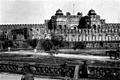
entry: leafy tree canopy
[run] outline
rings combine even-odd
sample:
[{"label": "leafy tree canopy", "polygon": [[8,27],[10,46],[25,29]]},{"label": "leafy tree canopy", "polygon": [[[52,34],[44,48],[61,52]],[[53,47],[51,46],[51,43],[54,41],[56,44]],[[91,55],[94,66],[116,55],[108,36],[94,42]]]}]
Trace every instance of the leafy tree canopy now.
[{"label": "leafy tree canopy", "polygon": [[29,45],[32,46],[33,49],[35,49],[37,45],[39,40],[37,39],[31,39],[33,40],[28,40]]},{"label": "leafy tree canopy", "polygon": [[62,35],[58,35],[52,34],[51,42],[52,41],[55,47],[56,46],[62,46],[63,38],[63,36]]},{"label": "leafy tree canopy", "polygon": [[42,45],[45,51],[50,51],[52,49],[53,45],[52,41],[48,39],[46,40],[42,43]]}]

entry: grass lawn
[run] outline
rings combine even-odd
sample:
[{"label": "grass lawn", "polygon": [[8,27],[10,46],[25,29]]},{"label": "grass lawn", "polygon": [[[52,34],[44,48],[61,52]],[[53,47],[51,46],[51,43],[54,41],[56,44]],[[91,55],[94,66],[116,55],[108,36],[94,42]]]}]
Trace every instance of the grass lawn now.
[{"label": "grass lawn", "polygon": [[8,61],[23,62],[32,62],[36,63],[51,64],[60,64],[66,62],[68,62],[70,64],[83,64],[81,63],[85,60],[87,61],[89,66],[107,66],[116,67],[120,67],[120,61],[114,61],[116,60],[110,61],[104,61],[94,60],[83,59],[69,58],[58,57],[52,56],[48,55],[50,56],[44,55],[39,55],[25,54],[16,54],[10,53],[12,54],[6,53],[1,53],[0,56],[0,61]]},{"label": "grass lawn", "polygon": [[102,56],[106,56],[105,52],[111,50],[115,50],[113,49],[75,49],[77,50],[71,49],[62,49],[58,50],[59,53],[72,54],[78,54],[89,55]]}]

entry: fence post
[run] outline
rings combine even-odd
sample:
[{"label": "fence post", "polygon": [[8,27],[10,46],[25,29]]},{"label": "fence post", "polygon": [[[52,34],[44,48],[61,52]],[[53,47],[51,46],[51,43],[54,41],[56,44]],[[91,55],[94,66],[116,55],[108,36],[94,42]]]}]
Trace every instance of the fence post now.
[{"label": "fence post", "polygon": [[74,76],[74,80],[77,80],[79,76],[79,65],[76,65],[75,67]]}]

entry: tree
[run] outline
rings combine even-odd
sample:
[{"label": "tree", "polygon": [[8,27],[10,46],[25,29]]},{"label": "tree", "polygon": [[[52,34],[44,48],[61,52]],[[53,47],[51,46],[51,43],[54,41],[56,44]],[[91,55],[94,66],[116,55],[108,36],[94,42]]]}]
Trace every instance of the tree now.
[{"label": "tree", "polygon": [[79,44],[75,42],[73,48],[75,50],[79,48]]},{"label": "tree", "polygon": [[28,40],[28,43],[34,50],[35,53],[37,51],[36,47],[38,43],[39,40],[37,39],[31,39],[33,40]]},{"label": "tree", "polygon": [[7,47],[9,52],[10,50],[13,45],[13,44],[12,40],[5,40],[5,41],[4,45],[6,49]]},{"label": "tree", "polygon": [[50,51],[52,49],[53,45],[52,41],[48,39],[46,39],[42,44],[44,50],[46,51]]},{"label": "tree", "polygon": [[103,47],[103,42],[100,42],[100,45],[102,49]]},{"label": "tree", "polygon": [[63,42],[63,36],[62,35],[58,35],[52,34],[51,37],[52,35],[51,40],[53,43],[54,47],[62,47],[64,45]]},{"label": "tree", "polygon": [[75,50],[78,49],[84,49],[85,47],[84,43],[80,42],[76,42],[74,45],[73,49]]},{"label": "tree", "polygon": [[84,78],[87,78],[88,76],[88,66],[87,61],[83,61],[83,65],[81,66],[82,76],[80,77]]}]

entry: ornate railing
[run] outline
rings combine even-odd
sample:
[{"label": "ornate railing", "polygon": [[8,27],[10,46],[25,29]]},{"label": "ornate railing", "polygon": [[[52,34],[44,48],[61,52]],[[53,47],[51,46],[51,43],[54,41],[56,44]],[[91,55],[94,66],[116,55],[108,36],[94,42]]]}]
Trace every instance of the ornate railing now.
[{"label": "ornate railing", "polygon": [[120,80],[120,68],[118,67],[98,66],[88,66],[87,71],[88,69],[88,77],[83,77],[83,74],[81,73],[82,69],[81,66],[83,65],[78,65],[79,67],[77,71],[76,70],[76,65],[72,65],[68,64],[67,66],[63,67],[59,64],[49,64],[35,63],[31,63],[27,64],[29,63],[19,62],[20,63],[16,62],[18,63],[12,62],[0,62],[0,72],[7,72],[21,74],[30,73],[35,75],[46,76],[60,77],[64,77],[75,78],[75,74],[77,73],[77,75],[78,73],[77,78],[88,78],[93,79],[91,78],[96,79],[101,79],[116,80]]},{"label": "ornate railing", "polygon": [[87,67],[89,68],[89,72],[87,73],[89,73],[89,77],[92,78],[104,79],[115,80],[120,80],[120,68],[118,67],[112,67],[98,66],[89,66],[91,67]]},{"label": "ornate railing", "polygon": [[62,68],[61,65],[57,64],[34,64],[20,63],[11,63],[7,62],[9,63],[0,63],[0,72],[4,72],[19,73],[19,74],[30,73],[35,75],[48,76],[52,76],[56,77],[54,76],[59,77],[67,77],[65,76],[72,78],[74,77],[74,74],[75,66],[71,65],[69,65],[65,68]]}]

